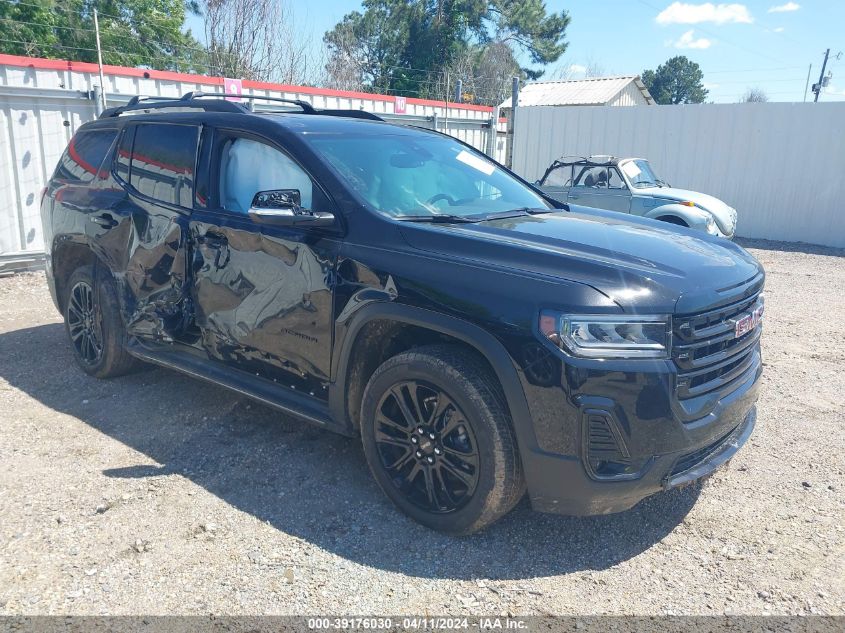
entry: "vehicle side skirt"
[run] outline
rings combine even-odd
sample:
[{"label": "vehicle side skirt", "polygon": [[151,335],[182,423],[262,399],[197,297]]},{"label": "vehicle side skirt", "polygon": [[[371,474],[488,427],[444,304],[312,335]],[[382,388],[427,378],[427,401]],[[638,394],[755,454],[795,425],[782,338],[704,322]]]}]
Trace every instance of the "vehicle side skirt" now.
[{"label": "vehicle side skirt", "polygon": [[204,357],[195,348],[177,343],[167,344],[159,344],[146,341],[142,342],[134,338],[128,347],[128,352],[137,358],[167,368],[172,369],[226,388],[288,414],[321,427],[343,434],[349,434],[347,428],[333,420],[326,405],[310,396]]}]

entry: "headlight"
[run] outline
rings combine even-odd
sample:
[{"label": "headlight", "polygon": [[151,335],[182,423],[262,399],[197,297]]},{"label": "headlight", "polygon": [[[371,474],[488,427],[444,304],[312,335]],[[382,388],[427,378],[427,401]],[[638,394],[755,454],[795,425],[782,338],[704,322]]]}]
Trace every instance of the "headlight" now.
[{"label": "headlight", "polygon": [[561,314],[549,311],[543,311],[540,316],[539,331],[556,345],[576,356],[592,358],[668,358],[671,337],[671,330],[668,317],[660,316],[621,316],[599,315],[590,316]]}]

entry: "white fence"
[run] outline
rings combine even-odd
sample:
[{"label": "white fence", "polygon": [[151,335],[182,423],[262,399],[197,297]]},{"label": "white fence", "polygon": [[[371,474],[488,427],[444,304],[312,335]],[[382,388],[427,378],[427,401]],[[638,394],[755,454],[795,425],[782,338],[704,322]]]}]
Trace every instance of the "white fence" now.
[{"label": "white fence", "polygon": [[677,187],[713,194],[737,209],[739,236],[845,247],[845,103],[744,103],[620,108],[598,107],[534,107],[518,108],[512,158],[515,171],[530,180],[538,179],[553,160],[565,155],[611,154],[620,157],[635,156],[649,159],[659,177]]},{"label": "white fence", "polygon": [[[69,140],[78,127],[96,117],[92,89],[100,84],[96,64],[0,55],[0,262],[44,252],[40,217],[40,193]],[[361,109],[378,114],[390,121],[438,129],[446,132],[502,160],[505,156],[505,126],[502,120],[495,121],[495,136],[491,136],[492,108],[461,104],[434,101],[390,96],[243,81],[243,94],[302,99],[320,108]],[[180,74],[170,72],[105,66],[107,106],[121,105],[134,95],[178,97],[189,91],[223,92],[223,78]]]}]

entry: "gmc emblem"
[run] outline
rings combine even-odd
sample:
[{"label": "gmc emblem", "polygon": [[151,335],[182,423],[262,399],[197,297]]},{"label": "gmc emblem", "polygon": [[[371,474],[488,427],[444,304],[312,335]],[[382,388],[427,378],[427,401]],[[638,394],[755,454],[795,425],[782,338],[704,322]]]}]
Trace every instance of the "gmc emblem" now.
[{"label": "gmc emblem", "polygon": [[735,338],[738,338],[750,332],[762,322],[764,310],[764,305],[761,304],[749,313],[736,320],[735,325]]}]

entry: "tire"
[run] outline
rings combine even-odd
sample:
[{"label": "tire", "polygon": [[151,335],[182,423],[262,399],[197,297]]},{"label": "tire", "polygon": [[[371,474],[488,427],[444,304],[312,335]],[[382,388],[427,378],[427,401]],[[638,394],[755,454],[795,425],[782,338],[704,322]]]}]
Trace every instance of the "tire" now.
[{"label": "tire", "polygon": [[457,346],[433,345],[402,353],[387,360],[374,372],[365,389],[361,412],[361,429],[365,455],[377,483],[398,508],[418,522],[432,529],[454,535],[469,534],[490,525],[512,509],[525,493],[524,477],[509,413],[499,383],[479,358]]},{"label": "tire", "polygon": [[83,266],[73,272],[67,285],[68,291],[64,309],[65,326],[76,363],[89,375],[99,378],[111,378],[130,373],[139,362],[126,351],[127,338],[114,285],[104,274],[96,275],[92,266]]}]

